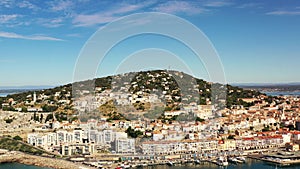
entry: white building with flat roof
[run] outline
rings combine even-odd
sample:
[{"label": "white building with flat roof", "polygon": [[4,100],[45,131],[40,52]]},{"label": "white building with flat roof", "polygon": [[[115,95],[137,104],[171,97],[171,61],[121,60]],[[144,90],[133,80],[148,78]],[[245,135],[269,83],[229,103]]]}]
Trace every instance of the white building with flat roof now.
[{"label": "white building with flat roof", "polygon": [[134,154],[135,152],[135,139],[123,138],[119,138],[121,139],[116,139],[114,142],[114,143],[113,147],[116,152],[116,153],[127,154]]}]

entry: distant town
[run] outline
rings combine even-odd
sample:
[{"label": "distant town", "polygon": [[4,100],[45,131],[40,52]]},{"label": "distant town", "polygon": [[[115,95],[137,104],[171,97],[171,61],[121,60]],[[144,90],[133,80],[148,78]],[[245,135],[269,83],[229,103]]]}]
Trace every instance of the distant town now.
[{"label": "distant town", "polygon": [[[225,167],[230,162],[245,162],[245,156],[285,165],[299,162],[300,158],[299,150],[300,138],[300,96],[269,96],[255,90],[247,90],[234,86],[218,84],[219,89],[226,87],[226,98],[219,97],[219,101],[225,106],[215,105],[212,98],[212,83],[206,82],[181,72],[158,70],[119,75],[96,79],[94,89],[87,88],[87,82],[78,82],[76,88],[70,84],[50,89],[31,91],[0,97],[1,108],[0,119],[0,134],[3,139],[10,139],[42,151],[39,155],[56,158],[61,158],[82,163],[92,167],[104,168],[119,167],[127,168],[137,166],[163,164],[173,165],[177,163],[209,161]],[[18,149],[11,149],[35,155],[37,151]],[[0,141],[0,149],[10,149],[8,145]],[[179,87],[185,85],[185,90]],[[194,97],[195,90],[198,97]]]}]

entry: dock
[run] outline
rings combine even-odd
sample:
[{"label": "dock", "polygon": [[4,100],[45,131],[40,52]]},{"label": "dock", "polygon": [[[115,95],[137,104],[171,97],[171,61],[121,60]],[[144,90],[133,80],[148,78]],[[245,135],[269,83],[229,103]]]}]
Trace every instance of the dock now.
[{"label": "dock", "polygon": [[272,153],[270,154],[264,154],[248,155],[248,157],[254,159],[263,161],[274,164],[281,166],[287,166],[296,164],[300,164],[300,154],[280,153]]}]

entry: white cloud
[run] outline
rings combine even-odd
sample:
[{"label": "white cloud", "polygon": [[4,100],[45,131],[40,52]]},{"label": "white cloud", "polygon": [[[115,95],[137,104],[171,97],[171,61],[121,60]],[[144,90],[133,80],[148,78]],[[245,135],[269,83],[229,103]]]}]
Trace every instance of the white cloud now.
[{"label": "white cloud", "polygon": [[10,8],[14,5],[14,1],[12,0],[1,0],[0,2],[0,6],[7,7],[5,8]]},{"label": "white cloud", "polygon": [[0,15],[0,23],[2,27],[12,27],[23,26],[27,26],[31,24],[32,23],[28,20],[22,18],[25,16],[16,14],[12,14],[10,15]]},{"label": "white cloud", "polygon": [[277,10],[279,11],[274,11],[266,13],[268,15],[290,15],[291,16],[296,15],[300,15],[300,11],[285,11]]},{"label": "white cloud", "polygon": [[82,37],[82,34],[76,33],[72,33],[74,34],[68,34],[65,36],[72,37]]},{"label": "white cloud", "polygon": [[41,40],[52,41],[62,41],[64,40],[52,37],[40,35],[27,36],[18,34],[11,32],[0,32],[0,37],[5,38],[19,39],[34,40],[39,40],[43,41]]},{"label": "white cloud", "polygon": [[220,7],[232,5],[232,3],[231,2],[223,1],[210,1],[205,4],[204,5],[204,6],[211,7]]},{"label": "white cloud", "polygon": [[26,0],[20,1],[22,0],[1,0],[0,2],[0,6],[2,6],[6,8],[16,8],[14,7],[21,8],[25,8],[33,10],[35,10],[39,9],[39,7],[30,2]]},{"label": "white cloud", "polygon": [[99,24],[104,24],[112,21],[118,18],[124,14],[127,14],[141,9],[154,3],[156,1],[149,1],[147,2],[135,4],[129,4],[125,3],[121,4],[116,7],[112,8],[109,10],[103,11],[102,13],[86,14],[78,14],[74,16],[73,21],[72,21],[75,26],[91,26]]},{"label": "white cloud", "polygon": [[0,15],[0,22],[1,24],[11,22],[9,21],[13,21],[16,20],[19,16],[20,18],[20,15],[14,14],[10,15]]},{"label": "white cloud", "polygon": [[122,6],[119,8],[115,9],[108,12],[107,13],[111,14],[109,15],[121,13],[125,13],[137,10],[143,7],[143,5],[124,5],[126,6]]},{"label": "white cloud", "polygon": [[35,10],[39,9],[39,7],[27,1],[22,1],[16,4],[19,8],[26,8]]},{"label": "white cloud", "polygon": [[62,23],[65,21],[63,17],[58,17],[60,18],[47,19],[43,18],[37,19],[37,21],[40,25],[51,28],[59,27],[65,24]]},{"label": "white cloud", "polygon": [[247,3],[237,6],[237,8],[242,8],[240,9],[244,8],[248,8],[259,7],[263,4],[259,3]]},{"label": "white cloud", "polygon": [[174,14],[178,13],[193,14],[203,13],[208,11],[208,10],[197,6],[197,4],[193,4],[185,1],[170,1],[165,3],[164,3],[157,6],[158,7],[153,8],[154,11],[168,13]]},{"label": "white cloud", "polygon": [[55,0],[57,1],[50,2],[50,6],[51,10],[56,11],[61,11],[70,10],[74,5],[74,3],[72,1],[68,0]]},{"label": "white cloud", "polygon": [[75,26],[92,26],[98,24],[102,24],[107,23],[112,21],[117,18],[113,16],[104,16],[101,14],[93,14],[91,15],[77,15],[73,20],[73,24],[74,22]]}]

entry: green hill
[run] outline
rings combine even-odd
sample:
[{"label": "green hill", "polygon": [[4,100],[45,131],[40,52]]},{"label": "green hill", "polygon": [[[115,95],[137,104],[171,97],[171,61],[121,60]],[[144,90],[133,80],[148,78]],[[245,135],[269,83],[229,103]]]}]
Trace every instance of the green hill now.
[{"label": "green hill", "polygon": [[[175,110],[180,109],[180,103],[188,103],[195,102],[198,104],[207,104],[215,98],[211,99],[212,92],[212,88],[214,85],[214,91],[219,96],[215,99],[224,99],[224,95],[226,95],[226,107],[230,108],[233,105],[243,105],[246,107],[253,105],[251,103],[247,103],[241,100],[241,98],[255,98],[264,94],[254,90],[247,90],[229,85],[224,85],[207,82],[203,80],[195,78],[185,73],[176,71],[155,70],[153,71],[135,72],[112,76],[105,77],[74,83],[72,88],[72,84],[69,84],[49,89],[39,90],[35,91],[38,98],[35,103],[30,105],[32,107],[40,107],[44,108],[54,106],[55,109],[50,109],[48,110],[64,113],[67,111],[73,111],[72,106],[72,98],[74,94],[81,90],[94,90],[94,86],[98,88],[97,93],[100,93],[106,90],[110,89],[113,91],[125,92],[138,95],[139,93],[148,94],[155,94],[162,95],[162,91],[165,97],[167,94],[169,97],[166,101],[166,106],[168,110]],[[10,105],[9,108],[24,107],[28,107],[28,103],[32,103],[33,99],[33,91],[27,91],[23,93],[9,95],[4,98],[0,98],[0,103],[9,103],[9,99],[11,98],[15,101],[15,105]],[[79,89],[77,91],[72,91],[72,89]],[[64,101],[70,101],[67,103],[61,103]],[[221,93],[221,91],[226,91],[226,93]]]}]

